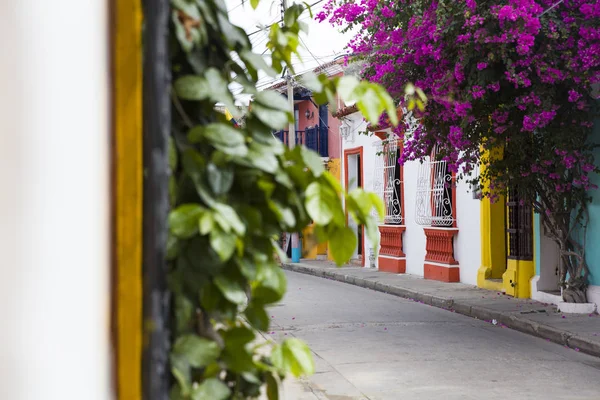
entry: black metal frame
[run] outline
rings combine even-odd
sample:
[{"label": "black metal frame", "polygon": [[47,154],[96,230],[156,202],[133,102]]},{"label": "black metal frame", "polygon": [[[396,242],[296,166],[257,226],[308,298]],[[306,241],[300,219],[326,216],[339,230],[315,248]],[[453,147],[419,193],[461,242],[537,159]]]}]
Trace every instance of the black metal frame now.
[{"label": "black metal frame", "polygon": [[507,254],[507,259],[526,260],[533,260],[533,237],[532,214],[532,209],[531,205],[522,203],[519,198],[517,189],[510,189],[507,198],[507,227],[506,232],[508,233]]},{"label": "black metal frame", "polygon": [[394,167],[394,187],[392,207],[394,207],[394,214],[398,214],[402,215],[403,220],[400,222],[391,222],[385,221],[386,224],[395,225],[400,225],[404,223],[404,217],[402,211],[403,204],[402,203],[402,193],[401,170],[402,166],[398,161],[400,158],[401,153],[400,149],[396,149],[396,164]]},{"label": "black metal frame", "polygon": [[169,0],[143,0],[144,16],[143,42],[144,46],[143,81],[143,158],[144,162],[143,207],[143,324],[141,328],[144,334],[142,362],[142,394],[144,400],[168,400],[171,380],[168,359],[170,347],[169,317],[170,311],[170,300],[167,288],[167,268],[165,251],[168,231],[167,218],[169,210],[168,185],[169,168],[168,159],[168,141],[171,124],[169,90],[171,77],[168,50],[170,7]]}]

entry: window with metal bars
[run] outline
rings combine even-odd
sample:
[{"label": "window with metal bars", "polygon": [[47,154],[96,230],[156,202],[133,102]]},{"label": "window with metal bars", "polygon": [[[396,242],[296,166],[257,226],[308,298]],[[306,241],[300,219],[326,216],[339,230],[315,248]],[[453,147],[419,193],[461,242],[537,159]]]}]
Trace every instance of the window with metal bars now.
[{"label": "window with metal bars", "polygon": [[386,220],[386,223],[393,224],[398,224],[398,225],[402,223],[401,218],[402,214],[401,193],[402,188],[401,183],[401,166],[398,162],[400,155],[400,151],[399,148],[396,152],[396,161],[394,167],[392,186],[393,186],[393,191],[391,204],[387,205],[392,209],[386,214],[390,214],[393,216],[400,216],[400,218],[393,217]]},{"label": "window with metal bars", "polygon": [[451,227],[455,226],[456,218],[453,205],[454,198],[454,176],[446,161],[442,160],[436,160],[437,154],[437,148],[434,148],[428,160],[420,165],[417,180],[416,211],[416,220],[417,224],[425,226],[442,227]]},{"label": "window with metal bars", "polygon": [[402,167],[398,162],[401,150],[402,142],[397,139],[388,140],[374,143],[376,155],[375,165],[373,179],[373,191],[378,194],[383,201],[385,206],[385,213],[384,224],[397,225],[402,224],[403,220],[402,211]]},{"label": "window with metal bars", "polygon": [[533,260],[533,238],[532,215],[532,207],[520,200],[516,189],[510,189],[506,201],[507,209],[508,259]]},{"label": "window with metal bars", "polygon": [[453,219],[453,192],[453,181],[452,174],[447,163],[437,165],[434,164],[433,171],[434,178],[432,183],[434,190],[432,197],[433,216],[435,217],[432,222],[432,226],[448,226],[447,216]]}]

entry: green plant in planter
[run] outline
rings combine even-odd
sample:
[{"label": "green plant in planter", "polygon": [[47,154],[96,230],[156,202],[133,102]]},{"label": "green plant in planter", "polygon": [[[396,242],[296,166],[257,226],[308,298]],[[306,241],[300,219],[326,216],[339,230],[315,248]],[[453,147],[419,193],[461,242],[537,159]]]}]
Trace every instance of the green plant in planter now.
[{"label": "green plant in planter", "polygon": [[[260,55],[253,53],[246,33],[229,22],[224,2],[216,0],[172,0],[171,42],[172,84],[172,130],[170,195],[172,208],[169,218],[168,258],[170,265],[169,283],[173,296],[173,337],[170,361],[174,381],[171,399],[237,399],[256,398],[265,383],[270,400],[278,398],[278,382],[288,373],[296,376],[312,373],[314,368],[309,349],[299,340],[291,338],[273,346],[270,354],[257,348],[257,331],[268,331],[269,325],[268,306],[281,300],[286,290],[286,278],[275,257],[286,258],[278,246],[279,232],[299,232],[313,220],[318,241],[328,241],[334,260],[341,265],[350,258],[357,244],[356,236],[347,225],[342,200],[350,217],[365,227],[372,240],[377,241],[377,222],[369,215],[375,206],[382,215],[384,206],[377,196],[359,189],[344,193],[339,182],[326,172],[319,155],[303,147],[290,150],[272,136],[272,131],[284,128],[293,119],[285,100],[275,92],[257,92],[258,71],[262,70],[274,76],[286,67],[293,72],[291,57],[298,50],[298,35],[303,28],[298,19],[305,8],[294,4],[286,11],[283,25],[271,25],[268,47],[272,54],[272,62],[269,66]],[[329,80],[324,76],[309,76],[306,80],[317,102],[335,104],[336,95],[347,101],[357,101],[359,108],[370,121],[376,122],[383,111],[396,116],[393,101],[380,86],[346,77]],[[213,106],[221,102],[233,113],[237,112],[229,86],[234,81],[255,98],[241,128],[234,128]]]}]

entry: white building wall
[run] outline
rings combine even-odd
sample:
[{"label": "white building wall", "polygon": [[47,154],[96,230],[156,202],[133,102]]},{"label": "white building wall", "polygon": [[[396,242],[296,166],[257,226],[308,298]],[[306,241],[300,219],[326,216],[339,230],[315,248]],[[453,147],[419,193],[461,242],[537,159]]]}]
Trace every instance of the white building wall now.
[{"label": "white building wall", "polygon": [[[380,140],[376,137],[363,134],[359,134],[359,132],[365,132],[367,124],[363,119],[361,113],[355,113],[342,118],[341,126],[348,126],[349,135],[347,139],[341,138],[342,144],[341,171],[341,177],[342,185],[346,185],[344,180],[346,167],[344,153],[345,150],[363,147],[363,157],[362,164],[364,181],[363,182],[363,188],[369,191],[373,191],[373,171],[375,167],[375,163],[376,157],[373,144]],[[365,267],[369,267],[370,262],[369,260],[370,250],[373,245],[365,233]],[[377,268],[377,259],[375,259],[375,265]]]},{"label": "white building wall", "polygon": [[423,276],[424,270],[424,260],[426,252],[426,237],[423,230],[423,226],[416,223],[416,207],[417,179],[420,163],[417,161],[411,161],[404,164],[404,199],[405,221],[406,229],[403,239],[403,245],[406,256],[406,272],[414,275]]},{"label": "white building wall", "polygon": [[0,314],[2,318],[0,337],[0,399],[15,400],[43,399],[48,400],[107,400],[115,398],[112,392],[110,322],[110,170],[110,40],[109,2],[104,0],[77,0],[49,1],[0,1],[0,46],[3,50],[3,59],[0,65],[0,119],[3,125],[0,153],[0,184],[3,191],[0,197],[0,252],[3,258],[0,267]]},{"label": "white building wall", "polygon": [[454,241],[454,249],[455,259],[460,263],[460,281],[464,283],[475,285],[477,284],[477,272],[481,263],[480,205],[480,200],[474,199],[469,186],[466,182],[462,181],[457,183],[456,194],[457,227],[459,228],[459,232]]},{"label": "white building wall", "polygon": [[[477,275],[481,260],[480,219],[480,201],[473,198],[469,185],[462,181],[457,184],[456,197],[457,226],[459,231],[454,240],[454,253],[460,267],[460,280],[464,283],[476,285]],[[420,161],[410,161],[405,164],[403,172],[404,207],[403,224],[407,227],[403,237],[403,250],[406,255],[406,272],[418,276],[423,276],[424,271],[424,260],[426,252],[426,238],[423,230],[423,226],[416,223],[416,207],[417,179]],[[342,140],[342,151],[363,146],[363,161],[364,189],[373,191],[373,176],[375,168],[376,151],[373,145],[381,140],[373,135],[359,135],[358,131],[366,131],[366,124],[359,113],[355,113],[344,118],[344,125],[349,127],[349,137]],[[373,244],[365,237],[365,247],[366,259],[365,266],[369,266],[369,250]],[[341,170],[342,182],[345,175],[345,160],[342,156]]]}]

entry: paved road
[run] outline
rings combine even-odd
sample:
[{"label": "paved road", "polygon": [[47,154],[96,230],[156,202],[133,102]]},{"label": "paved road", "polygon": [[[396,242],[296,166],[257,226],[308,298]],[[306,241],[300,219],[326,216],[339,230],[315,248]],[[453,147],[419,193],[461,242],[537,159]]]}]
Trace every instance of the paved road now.
[{"label": "paved road", "polygon": [[320,399],[341,400],[362,399],[379,400],[438,399],[442,400],[485,399],[600,399],[600,359],[512,330],[422,304],[347,284],[287,271],[288,293],[283,302],[270,310],[273,322],[272,337],[279,338],[294,336],[305,340],[314,352],[317,373],[302,383],[305,392],[294,391],[286,393],[285,400],[309,400]]}]

